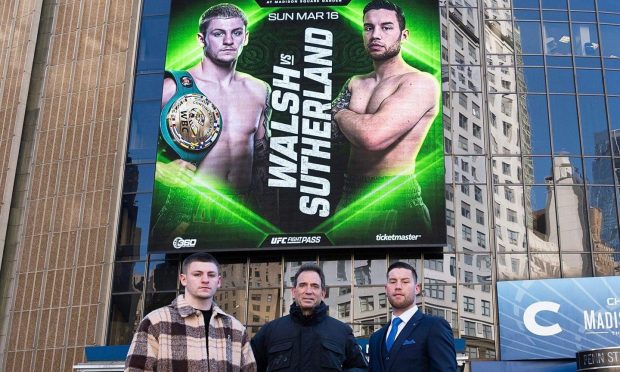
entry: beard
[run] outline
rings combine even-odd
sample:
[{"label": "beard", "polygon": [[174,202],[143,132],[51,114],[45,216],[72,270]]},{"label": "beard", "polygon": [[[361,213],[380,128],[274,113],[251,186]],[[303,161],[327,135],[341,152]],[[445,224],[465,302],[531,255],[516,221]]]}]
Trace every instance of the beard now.
[{"label": "beard", "polygon": [[395,43],[395,44],[386,49],[383,53],[379,54],[372,54],[367,48],[367,51],[370,57],[373,61],[379,61],[377,62],[388,60],[396,56],[400,53],[401,47],[400,43]]}]

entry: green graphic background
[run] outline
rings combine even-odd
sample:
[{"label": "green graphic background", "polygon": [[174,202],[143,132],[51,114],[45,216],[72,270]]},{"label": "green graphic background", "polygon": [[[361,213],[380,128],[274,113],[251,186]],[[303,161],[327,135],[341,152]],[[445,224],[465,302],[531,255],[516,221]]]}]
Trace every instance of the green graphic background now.
[{"label": "green graphic background", "polygon": [[[238,197],[226,186],[196,177],[179,187],[176,174],[164,175],[157,173],[154,195],[153,222],[157,219],[157,211],[173,193],[184,202],[176,204],[178,208],[192,209],[192,203],[200,205],[194,213],[178,213],[167,225],[172,226],[184,218],[202,222],[192,222],[184,237],[196,238],[201,241],[200,248],[221,249],[256,249],[271,234],[312,232],[325,234],[336,246],[351,246],[351,238],[360,236],[371,221],[367,221],[365,212],[374,208],[388,208],[403,204],[398,195],[399,182],[389,182],[366,190],[357,200],[326,219],[308,218],[304,215],[290,216],[290,210],[294,210],[298,199],[284,194],[283,200],[291,197],[292,208],[283,207],[284,218],[272,221],[249,208],[242,197]],[[278,64],[280,53],[296,54],[297,59],[303,58],[303,45],[299,45],[300,35],[306,27],[319,27],[332,29],[334,36],[332,85],[334,97],[348,78],[356,74],[366,73],[372,70],[372,64],[362,46],[362,10],[368,1],[352,0],[348,6],[289,8],[291,12],[318,10],[338,12],[340,19],[335,21],[287,22],[268,22],[268,14],[285,8],[260,8],[255,1],[242,0],[233,2],[245,11],[249,21],[250,39],[239,60],[236,70],[248,73],[271,84],[273,64]],[[436,118],[417,157],[416,175],[422,189],[422,196],[431,213],[433,233],[413,242],[376,242],[374,236],[369,236],[365,245],[437,246],[446,243],[445,221],[443,132],[441,111]],[[396,1],[404,10],[411,38],[402,46],[403,57],[410,64],[419,69],[433,74],[440,83],[441,76],[438,1],[426,0]],[[196,39],[198,19],[204,10],[221,1],[173,0],[172,5],[165,70],[185,70],[200,62],[203,53]],[[346,165],[347,148],[334,147],[332,155],[332,171],[340,175],[332,183],[332,190],[340,190]],[[150,250],[155,251],[173,250],[171,241],[151,239]],[[160,151],[158,166],[171,160]],[[336,208],[336,199],[332,204],[332,215]],[[416,234],[416,227],[411,225],[411,233]]]}]

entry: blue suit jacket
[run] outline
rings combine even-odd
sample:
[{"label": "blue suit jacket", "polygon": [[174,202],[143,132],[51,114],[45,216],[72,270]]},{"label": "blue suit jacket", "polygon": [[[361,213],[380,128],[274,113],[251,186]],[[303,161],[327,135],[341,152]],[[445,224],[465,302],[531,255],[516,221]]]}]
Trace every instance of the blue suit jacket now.
[{"label": "blue suit jacket", "polygon": [[389,324],[372,334],[369,341],[369,372],[392,372],[435,371],[448,372],[457,371],[456,356],[453,335],[450,325],[442,318],[427,315],[418,310],[405,326],[396,339],[389,353],[387,352],[385,344],[386,334]]}]

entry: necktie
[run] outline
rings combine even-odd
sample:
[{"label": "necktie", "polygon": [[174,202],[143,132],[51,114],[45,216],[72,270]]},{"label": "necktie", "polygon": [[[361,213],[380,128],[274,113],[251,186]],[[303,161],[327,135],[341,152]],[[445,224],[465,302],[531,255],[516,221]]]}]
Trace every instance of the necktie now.
[{"label": "necktie", "polygon": [[398,327],[402,321],[399,317],[395,317],[392,321],[392,325],[388,336],[386,342],[386,347],[388,352],[389,352],[396,338],[397,333],[398,331]]}]

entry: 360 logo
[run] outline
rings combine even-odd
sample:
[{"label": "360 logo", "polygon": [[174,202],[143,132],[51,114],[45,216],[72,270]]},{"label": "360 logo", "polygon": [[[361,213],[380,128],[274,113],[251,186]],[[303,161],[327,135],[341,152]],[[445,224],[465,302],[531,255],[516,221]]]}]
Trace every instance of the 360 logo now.
[{"label": "360 logo", "polygon": [[540,325],[536,320],[536,317],[539,312],[545,311],[549,311],[554,313],[558,313],[561,304],[549,301],[540,301],[532,304],[527,307],[523,315],[524,326],[532,333],[539,336],[552,336],[561,332],[562,330],[558,323],[547,326]]},{"label": "360 logo", "polygon": [[196,247],[197,239],[184,239],[180,237],[176,237],[173,241],[173,246],[175,249]]}]

